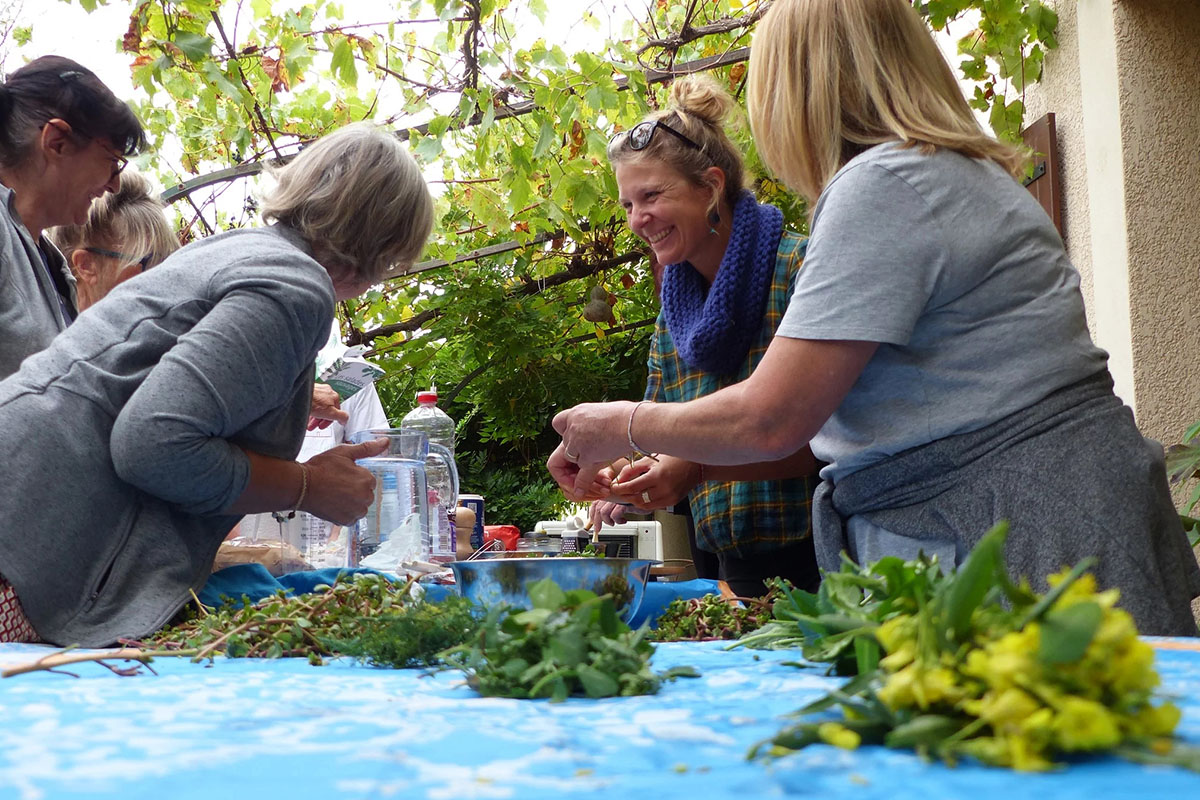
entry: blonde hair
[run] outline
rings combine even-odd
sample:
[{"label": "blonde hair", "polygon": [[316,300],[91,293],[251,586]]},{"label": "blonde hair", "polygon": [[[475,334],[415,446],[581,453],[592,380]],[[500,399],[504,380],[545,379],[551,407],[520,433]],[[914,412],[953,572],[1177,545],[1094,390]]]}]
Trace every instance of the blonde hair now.
[{"label": "blonde hair", "polygon": [[277,184],[263,194],[262,219],[291,227],[305,238],[328,269],[330,263],[350,271],[355,277],[375,282],[382,280],[393,265],[410,266],[423,250],[433,225],[433,202],[417,163],[395,136],[367,123],[358,123],[340,129],[313,142],[285,166],[270,171]]},{"label": "blonde hair", "polygon": [[751,128],[763,160],[787,184],[813,204],[838,169],[859,152],[882,142],[899,140],[908,146],[943,147],[971,157],[992,160],[1015,176],[1024,169],[1025,158],[1018,149],[986,134],[972,114],[953,74],[925,26],[907,0],[777,0],[758,25],[751,52],[748,85],[748,106]]},{"label": "blonde hair", "polygon": [[149,254],[146,268],[156,265],[180,247],[178,239],[165,218],[163,204],[153,195],[150,181],[130,168],[121,174],[119,191],[106,194],[94,200],[89,209],[86,222],[82,225],[57,226],[46,233],[70,261],[71,253],[80,248],[95,247],[127,253],[133,261]]},{"label": "blonde hair", "polygon": [[700,150],[669,134],[656,132],[645,148],[636,151],[629,147],[627,136],[617,135],[609,143],[607,154],[611,165],[649,160],[664,161],[696,186],[705,186],[704,173],[713,166],[720,168],[725,176],[724,199],[732,208],[748,185],[744,166],[740,153],[724,131],[724,124],[737,112],[737,104],[725,89],[710,76],[694,74],[677,79],[671,84],[666,109],[648,115],[644,121],[661,121],[697,144]]}]

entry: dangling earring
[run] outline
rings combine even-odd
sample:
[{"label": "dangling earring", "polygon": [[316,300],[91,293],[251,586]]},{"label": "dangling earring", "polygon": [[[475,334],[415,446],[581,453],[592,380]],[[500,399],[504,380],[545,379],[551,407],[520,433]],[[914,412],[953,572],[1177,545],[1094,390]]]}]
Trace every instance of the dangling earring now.
[{"label": "dangling earring", "polygon": [[718,233],[716,226],[720,224],[721,219],[718,211],[714,209],[708,216],[708,220],[710,223],[710,228],[709,235],[717,235]]}]

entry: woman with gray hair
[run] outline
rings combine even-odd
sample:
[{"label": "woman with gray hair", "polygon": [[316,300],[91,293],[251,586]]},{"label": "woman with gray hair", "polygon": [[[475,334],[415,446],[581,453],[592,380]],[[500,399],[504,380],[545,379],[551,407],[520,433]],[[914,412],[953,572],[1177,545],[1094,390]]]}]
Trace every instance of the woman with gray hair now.
[{"label": "woman with gray hair", "polygon": [[179,243],[164,215],[162,203],[153,195],[150,182],[136,171],[122,174],[120,188],[93,201],[85,224],[58,226],[47,232],[50,238],[63,254],[77,281],[77,308],[82,311],[104,297],[112,288],[158,264],[180,247]]},{"label": "woman with gray hair", "polygon": [[42,56],[12,73],[0,86],[0,342],[0,379],[10,376],[26,357],[45,348],[76,316],[74,281],[61,254],[43,235],[44,230],[54,225],[83,224],[93,199],[117,190],[126,160],[145,145],[143,129],[131,109],[117,98],[89,69],[62,56]]},{"label": "woman with gray hair", "polygon": [[276,173],[277,182],[262,204],[266,227],[229,231],[188,245],[136,281],[123,283],[0,386],[0,447],[6,454],[0,506],[9,512],[0,533],[0,638],[96,646],[145,635],[164,625],[206,581],[222,538],[245,513],[304,511],[342,525],[364,515],[374,492],[374,478],[353,462],[383,452],[383,440],[334,448],[301,465],[294,460],[304,438],[313,386],[314,357],[328,336],[336,301],[356,296],[381,280],[390,267],[415,261],[432,227],[432,200],[415,162],[394,135],[360,124],[317,140]]}]

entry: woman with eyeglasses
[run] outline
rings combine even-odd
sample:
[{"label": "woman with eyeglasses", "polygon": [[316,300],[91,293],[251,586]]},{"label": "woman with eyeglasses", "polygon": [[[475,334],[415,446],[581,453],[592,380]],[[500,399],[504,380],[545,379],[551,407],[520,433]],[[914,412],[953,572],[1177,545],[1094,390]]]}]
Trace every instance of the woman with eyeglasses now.
[{"label": "woman with eyeglasses", "polygon": [[420,255],[433,223],[433,202],[416,162],[392,132],[360,124],[344,128],[307,145],[292,161],[274,172],[275,182],[262,197],[263,227],[234,229],[191,243],[145,274],[116,287],[0,385],[0,510],[0,641],[44,640],[61,645],[95,646],[146,635],[165,624],[206,581],[223,538],[244,514],[273,511],[289,516],[303,511],[344,526],[362,517],[375,493],[375,479],[354,461],[381,453],[386,440],[334,447],[301,464],[295,460],[305,436],[313,393],[315,355],[328,339],[336,302],[360,295],[396,265],[409,265]]},{"label": "woman with eyeglasses", "polygon": [[1099,588],[1121,590],[1120,603],[1145,634],[1196,635],[1189,602],[1200,593],[1200,574],[1167,487],[1162,448],[1140,436],[1131,411],[1115,395],[1104,352],[1090,341],[1077,274],[1050,219],[1015,177],[1024,173],[1019,151],[983,133],[929,31],[907,0],[777,0],[758,26],[751,52],[748,102],[753,133],[766,164],[811,204],[811,240],[786,313],[762,361],[746,381],[686,404],[586,404],[561,413],[553,422],[573,460],[558,472],[559,481],[585,491],[606,460],[636,447],[705,463],[732,464],[779,456],[807,444],[826,463],[812,507],[818,559],[824,569],[837,569],[841,551],[866,564],[885,556],[937,554],[944,565],[958,564],[992,525],[1008,520],[1007,559],[1011,571],[1044,592],[1049,575],[1091,556]]},{"label": "woman with eyeglasses", "polygon": [[[722,128],[735,106],[731,97],[711,78],[694,76],[678,79],[671,88],[667,108],[612,138],[608,150],[630,229],[647,243],[657,264],[661,264],[661,310],[652,338],[645,400],[672,404],[707,395],[750,376],[776,331],[803,257],[804,238],[783,228],[783,214],[775,207],[758,203],[749,190],[741,156]],[[819,581],[809,528],[809,504],[817,466],[807,446],[777,463],[729,468],[666,455],[622,461],[603,472],[591,492],[593,525],[622,521],[624,508],[668,509],[687,501],[694,523],[698,559],[715,553],[719,576],[740,596],[758,596],[767,591],[762,580],[780,575],[805,588],[814,589]],[[553,474],[570,454],[560,450],[548,464]]]},{"label": "woman with eyeglasses", "polygon": [[64,255],[76,279],[77,307],[81,312],[108,294],[116,286],[156,265],[179,248],[178,240],[164,216],[162,205],[152,192],[151,183],[135,170],[122,173],[119,190],[93,200],[85,224],[54,227],[47,234]]},{"label": "woman with eyeglasses", "polygon": [[131,109],[117,98],[91,71],[72,60],[58,56],[42,56],[14,72],[0,86],[0,341],[0,379],[12,374],[27,356],[44,349],[77,315],[74,279],[64,258],[42,233],[51,226],[84,224],[93,199],[118,190],[125,161],[146,145],[142,128]]}]

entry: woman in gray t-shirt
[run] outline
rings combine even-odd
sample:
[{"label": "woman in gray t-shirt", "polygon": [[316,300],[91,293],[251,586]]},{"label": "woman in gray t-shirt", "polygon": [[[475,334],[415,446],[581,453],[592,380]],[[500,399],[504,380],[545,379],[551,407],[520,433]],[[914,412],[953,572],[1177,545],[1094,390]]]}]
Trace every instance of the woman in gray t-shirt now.
[{"label": "woman in gray t-shirt", "polygon": [[1100,585],[1122,589],[1122,603],[1145,633],[1196,634],[1188,602],[1200,593],[1200,575],[1167,490],[1161,447],[1140,437],[1131,413],[1113,393],[1104,353],[1089,340],[1078,277],[1049,218],[1015,179],[1025,164],[1017,150],[983,133],[928,32],[906,0],[778,0],[760,24],[751,55],[749,97],[751,122],[762,158],[813,208],[809,250],[787,313],[767,354],[749,380],[687,404],[587,404],[559,414],[554,423],[564,442],[548,463],[553,475],[567,490],[585,489],[598,463],[633,449],[646,449],[706,463],[742,463],[777,459],[810,442],[815,455],[829,464],[814,500],[814,535],[822,567],[836,570],[842,549],[862,561],[932,552],[957,563],[992,525],[1006,518],[1011,526],[1006,552],[1010,569],[1044,590],[1046,575],[1093,555]]}]

